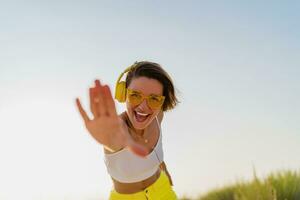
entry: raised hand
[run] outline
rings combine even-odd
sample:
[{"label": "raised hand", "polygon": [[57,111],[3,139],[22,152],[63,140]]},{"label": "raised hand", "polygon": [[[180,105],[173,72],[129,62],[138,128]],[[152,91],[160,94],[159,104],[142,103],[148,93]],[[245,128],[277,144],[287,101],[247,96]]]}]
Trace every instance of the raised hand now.
[{"label": "raised hand", "polygon": [[76,98],[76,103],[79,111],[84,121],[86,128],[96,141],[105,146],[109,150],[113,152],[121,149],[122,148],[128,148],[135,153],[140,156],[146,156],[148,152],[146,148],[140,145],[133,141],[129,134],[126,126],[122,120],[117,114],[114,101],[112,97],[111,91],[107,85],[101,85],[100,80],[95,80],[95,86],[89,89],[90,104],[90,108],[94,118],[90,119],[86,112],[83,108],[78,98]]}]

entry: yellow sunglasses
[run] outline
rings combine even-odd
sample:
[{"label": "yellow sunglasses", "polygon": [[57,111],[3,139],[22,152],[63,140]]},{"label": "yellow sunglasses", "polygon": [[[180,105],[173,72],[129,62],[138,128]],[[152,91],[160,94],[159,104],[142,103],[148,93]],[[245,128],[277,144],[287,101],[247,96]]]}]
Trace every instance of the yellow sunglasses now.
[{"label": "yellow sunglasses", "polygon": [[152,94],[147,96],[142,93],[141,92],[129,89],[127,89],[127,98],[130,104],[131,104],[134,106],[138,105],[143,102],[144,98],[145,100],[146,98],[147,104],[151,109],[156,109],[160,108],[163,104],[165,99],[165,96],[160,95],[156,95]]}]

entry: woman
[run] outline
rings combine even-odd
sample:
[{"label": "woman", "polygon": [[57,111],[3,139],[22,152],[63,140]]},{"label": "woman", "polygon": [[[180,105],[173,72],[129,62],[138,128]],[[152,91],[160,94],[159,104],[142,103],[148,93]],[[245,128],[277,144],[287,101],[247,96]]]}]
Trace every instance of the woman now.
[{"label": "woman", "polygon": [[[135,63],[124,71],[120,76],[117,82],[116,88],[115,97],[119,102],[126,102],[126,111],[117,116],[115,105],[109,87],[101,84],[99,80],[94,81],[96,86],[89,89],[90,101],[90,109],[94,118],[90,119],[82,107],[78,97],[76,100],[77,106],[82,117],[89,132],[104,148],[105,163],[108,171],[112,179],[114,187],[110,194],[110,200],[118,200],[133,199],[142,200],[146,199],[157,200],[161,199],[166,200],[178,199],[172,187],[173,183],[170,175],[163,160],[162,136],[160,127],[163,117],[165,111],[173,109],[178,103],[172,81],[170,77],[162,68],[159,64],[145,61]],[[119,81],[126,72],[126,81]]]}]

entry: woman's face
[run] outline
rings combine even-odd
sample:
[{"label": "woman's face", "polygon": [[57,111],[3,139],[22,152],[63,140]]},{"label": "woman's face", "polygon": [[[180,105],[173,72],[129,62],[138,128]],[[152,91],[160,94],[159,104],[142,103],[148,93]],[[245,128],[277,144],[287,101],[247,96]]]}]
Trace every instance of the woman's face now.
[{"label": "woman's face", "polygon": [[[160,112],[161,108],[161,107],[156,109],[152,109],[147,105],[147,101],[145,98],[139,105],[133,106],[127,99],[126,101],[127,113],[132,124],[134,128],[138,130],[142,130],[146,128],[158,114]],[[163,86],[158,80],[145,77],[137,77],[139,78],[134,78],[132,79],[130,84],[128,87],[129,89],[141,92],[143,95],[147,96],[152,94],[157,95],[163,95]]]}]

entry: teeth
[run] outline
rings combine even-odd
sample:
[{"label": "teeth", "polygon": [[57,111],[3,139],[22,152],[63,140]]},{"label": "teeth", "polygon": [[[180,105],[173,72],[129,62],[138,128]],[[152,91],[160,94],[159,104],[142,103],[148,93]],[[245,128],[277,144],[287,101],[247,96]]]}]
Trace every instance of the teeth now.
[{"label": "teeth", "polygon": [[135,112],[139,115],[144,116],[148,116],[148,114],[137,112]]}]

